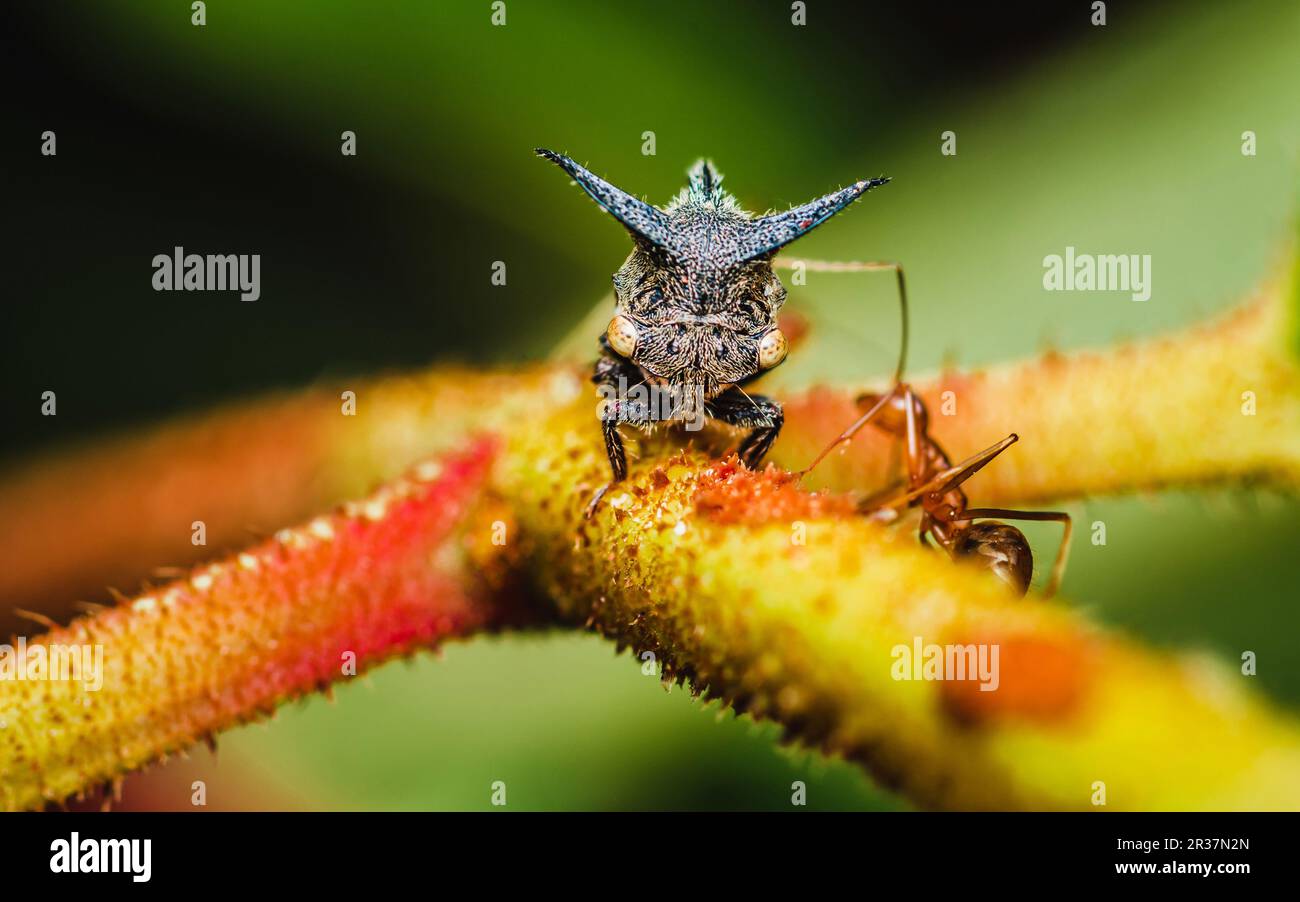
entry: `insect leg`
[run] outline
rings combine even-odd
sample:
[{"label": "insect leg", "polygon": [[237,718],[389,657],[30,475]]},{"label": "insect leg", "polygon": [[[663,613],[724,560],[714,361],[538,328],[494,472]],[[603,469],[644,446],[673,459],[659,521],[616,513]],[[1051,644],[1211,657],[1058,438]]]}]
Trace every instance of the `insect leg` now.
[{"label": "insect leg", "polygon": [[[905,410],[904,446],[907,464],[906,484],[909,490],[905,497],[911,498],[910,491],[925,481],[927,461],[921,454],[921,444],[924,437],[916,416],[917,406],[911,386],[900,382],[886,399],[894,397],[901,389]],[[887,502],[874,503],[870,499],[858,506],[860,510],[867,511],[870,517],[878,522],[891,522],[900,516],[900,509]],[[929,513],[924,512],[918,525],[918,539],[923,546],[928,546],[927,536],[934,523]],[[875,494],[874,498],[889,498],[888,490]],[[879,401],[867,418],[881,407]]]},{"label": "insect leg", "polygon": [[746,467],[756,469],[782,429],[784,417],[780,403],[763,395],[749,395],[738,388],[732,388],[705,402],[705,412],[710,416],[728,425],[753,428],[739,446],[737,453]]},{"label": "insect leg", "polygon": [[962,484],[1018,439],[1018,435],[1012,434],[1005,439],[954,466],[939,472],[930,479],[902,494],[880,503],[879,507],[906,507],[919,498],[932,493],[944,493]]},{"label": "insect leg", "polygon": [[1043,598],[1049,598],[1053,596],[1061,583],[1069,553],[1070,542],[1072,534],[1072,519],[1068,513],[1055,511],[1020,511],[996,508],[966,509],[963,516],[971,518],[996,518],[1029,521],[1054,521],[1063,523],[1064,529],[1062,538],[1048,583],[1043,592]]},{"label": "insect leg", "polygon": [[892,399],[894,392],[891,392],[881,396],[873,406],[862,416],[843,431],[825,447],[809,465],[797,474],[801,478],[813,470],[834,448],[843,443],[850,441],[852,437],[878,415],[888,402]]},{"label": "insect leg", "polygon": [[627,399],[628,386],[639,384],[642,379],[639,369],[622,359],[607,354],[597,361],[592,377],[602,396],[599,414],[606,451],[613,478],[594,493],[585,510],[585,518],[591,518],[598,506],[600,501],[612,486],[626,478],[627,472],[626,450],[619,429],[620,422],[642,427],[650,425],[648,411]]},{"label": "insect leg", "polygon": [[894,387],[892,391],[879,398],[872,408],[834,439],[800,475],[804,476],[813,469],[838,445],[848,441],[878,414],[900,388],[905,371],[909,340],[909,306],[904,268],[899,262],[869,261],[829,261],[781,256],[772,261],[774,268],[787,270],[801,266],[806,270],[822,272],[868,272],[893,271],[896,276],[900,309],[901,330],[899,355],[894,375]]},{"label": "insect leg", "polygon": [[[858,510],[863,511],[873,511],[880,510],[881,503],[887,499],[891,499],[907,485],[906,479],[899,477],[893,479],[887,484],[873,493],[862,497],[858,504]],[[896,517],[889,517],[890,522]]]}]

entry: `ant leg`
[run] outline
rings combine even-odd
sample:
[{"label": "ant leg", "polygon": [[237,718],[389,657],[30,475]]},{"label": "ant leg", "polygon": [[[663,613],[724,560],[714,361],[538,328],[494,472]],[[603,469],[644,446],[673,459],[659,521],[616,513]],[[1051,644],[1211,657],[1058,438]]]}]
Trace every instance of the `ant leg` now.
[{"label": "ant leg", "polygon": [[922,428],[918,424],[916,415],[917,411],[917,403],[911,386],[903,383],[902,388],[905,407],[905,438],[909,485],[914,488],[923,482],[926,464],[921,455]]},{"label": "ant leg", "polygon": [[1072,518],[1068,513],[1052,511],[1020,511],[996,508],[979,508],[965,510],[962,516],[966,518],[997,518],[1028,521],[1049,521],[1062,522],[1064,527],[1063,535],[1048,583],[1043,592],[1043,598],[1051,598],[1060,586],[1068,557],[1072,530]]},{"label": "ant leg", "polygon": [[934,493],[942,494],[959,486],[981,469],[1008,447],[1018,441],[1018,436],[1013,433],[1005,439],[974,455],[961,463],[940,472],[930,479],[905,493],[881,503],[880,507],[905,507],[927,494]]},{"label": "ant leg", "polygon": [[826,261],[802,258],[791,258],[782,256],[774,259],[772,264],[775,269],[793,269],[800,265],[807,271],[830,272],[868,272],[893,271],[896,275],[900,303],[901,327],[900,352],[893,381],[896,384],[902,381],[905,368],[909,337],[909,324],[908,301],[905,276],[902,264],[897,262],[869,261]]},{"label": "ant leg", "polygon": [[872,421],[892,398],[897,390],[896,388],[888,393],[881,396],[869,410],[842,432],[826,446],[808,466],[796,474],[801,479],[809,473],[839,445],[851,440],[855,434]]},{"label": "ant leg", "polygon": [[873,407],[838,436],[816,457],[812,463],[798,474],[801,479],[810,472],[838,445],[850,441],[855,434],[875,417],[901,385],[905,369],[909,340],[909,309],[905,274],[902,264],[895,262],[865,261],[829,261],[801,258],[782,257],[775,258],[772,265],[777,269],[793,269],[800,265],[806,270],[825,272],[866,272],[893,271],[896,275],[900,308],[901,325],[900,350],[893,381],[894,389],[879,399]]},{"label": "ant leg", "polygon": [[[907,479],[896,479],[885,489],[859,503],[858,508],[875,522],[890,523],[898,519],[906,505],[899,505],[894,497],[897,488],[907,485],[907,491],[900,497],[910,500],[917,486],[925,482],[925,469],[927,462],[921,455],[923,432],[917,418],[918,404],[910,386],[902,382],[889,397],[894,397],[901,388],[906,411],[905,416],[904,447],[907,460]],[[927,536],[933,525],[932,517],[924,513],[918,525],[918,540],[924,547],[929,545]]]},{"label": "ant leg", "polygon": [[750,469],[756,469],[780,432],[784,421],[784,415],[780,403],[763,395],[750,395],[736,386],[705,402],[705,412],[711,417],[729,425],[741,427],[753,427],[751,431],[741,443],[737,452],[743,464]]},{"label": "ant leg", "polygon": [[[908,485],[913,488],[924,481],[924,476],[926,463],[921,456],[921,428],[918,424],[916,414],[918,406],[910,385],[902,384],[905,409],[905,445],[908,469]],[[918,540],[923,547],[929,547],[928,534],[933,526],[933,520],[929,512],[923,512],[918,525]]]},{"label": "ant leg", "polygon": [[857,506],[860,512],[876,510],[885,499],[890,499],[908,484],[906,480],[900,477],[894,479],[877,491],[860,499]]}]

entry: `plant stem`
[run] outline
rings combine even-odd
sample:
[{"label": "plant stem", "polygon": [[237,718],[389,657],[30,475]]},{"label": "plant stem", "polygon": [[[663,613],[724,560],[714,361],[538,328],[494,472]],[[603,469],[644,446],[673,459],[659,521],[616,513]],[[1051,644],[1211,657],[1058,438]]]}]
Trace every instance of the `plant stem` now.
[{"label": "plant stem", "polygon": [[115,607],[55,629],[27,643],[27,659],[59,649],[100,649],[102,664],[97,679],[61,680],[9,674],[0,685],[0,808],[29,808],[80,793],[249,719],[266,714],[285,701],[347,679],[383,661],[441,641],[524,620],[527,594],[510,584],[504,549],[491,543],[492,523],[509,524],[509,514],[482,492],[494,452],[486,440],[438,464],[426,464],[366,499],[314,520]]}]

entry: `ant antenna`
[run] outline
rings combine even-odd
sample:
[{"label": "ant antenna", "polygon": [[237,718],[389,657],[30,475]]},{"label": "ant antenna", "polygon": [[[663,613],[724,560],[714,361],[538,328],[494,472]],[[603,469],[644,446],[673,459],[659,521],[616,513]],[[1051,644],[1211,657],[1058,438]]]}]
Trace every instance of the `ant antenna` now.
[{"label": "ant antenna", "polygon": [[909,344],[909,311],[904,271],[902,266],[898,264],[893,264],[896,271],[900,302],[901,328],[901,338],[899,356],[893,382],[897,385],[903,381]]},{"label": "ant antenna", "polygon": [[807,270],[834,272],[866,272],[892,269],[896,275],[899,297],[901,325],[899,354],[891,390],[880,397],[870,410],[864,414],[825,447],[812,463],[797,474],[801,479],[814,469],[835,447],[850,440],[863,426],[877,415],[882,407],[891,399],[903,381],[906,368],[908,348],[910,343],[910,317],[905,275],[902,265],[896,262],[824,261],[778,257],[774,262],[775,267],[783,269],[793,268],[797,263],[803,263]]}]

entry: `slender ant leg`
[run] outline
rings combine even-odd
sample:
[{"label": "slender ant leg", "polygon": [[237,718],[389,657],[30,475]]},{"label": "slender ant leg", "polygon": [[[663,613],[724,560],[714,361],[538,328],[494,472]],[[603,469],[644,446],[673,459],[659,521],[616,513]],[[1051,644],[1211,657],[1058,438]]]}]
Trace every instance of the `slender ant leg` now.
[{"label": "slender ant leg", "polygon": [[[894,375],[895,392],[902,381],[909,342],[909,315],[905,273],[902,265],[898,262],[872,261],[827,261],[803,258],[778,257],[773,260],[774,269],[794,270],[801,265],[805,271],[824,272],[870,272],[895,271],[900,303],[901,325],[900,352]],[[893,392],[881,397],[871,409],[841,433],[831,444],[827,446],[809,466],[796,474],[801,478],[811,471],[838,445],[850,441],[854,435],[875,418],[892,396]]]},{"label": "slender ant leg", "polygon": [[[928,495],[942,495],[957,488],[990,462],[1003,451],[1018,440],[1018,436],[1013,433],[1005,439],[976,454],[956,465],[932,474],[923,483],[911,482],[912,487],[906,492],[875,504],[876,508],[906,507],[922,499]],[[909,449],[909,466],[913,465],[914,459]]]},{"label": "slender ant leg", "polygon": [[892,390],[889,394],[880,396],[879,400],[864,414],[846,429],[822,450],[814,460],[803,470],[798,471],[797,475],[801,478],[810,472],[838,446],[851,440],[854,435],[874,419],[886,405],[892,400],[894,394]]}]

